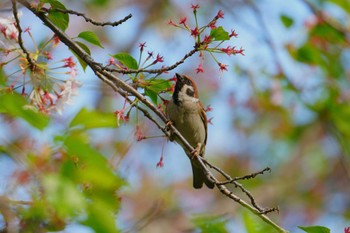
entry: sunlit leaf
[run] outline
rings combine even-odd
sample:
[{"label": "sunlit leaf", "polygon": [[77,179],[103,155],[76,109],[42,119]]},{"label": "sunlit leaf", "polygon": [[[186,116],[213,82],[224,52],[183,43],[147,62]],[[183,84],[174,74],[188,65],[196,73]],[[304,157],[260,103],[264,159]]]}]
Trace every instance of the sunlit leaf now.
[{"label": "sunlit leaf", "polygon": [[8,114],[12,116],[13,117],[18,117],[23,119],[31,125],[36,128],[42,130],[48,125],[49,121],[50,120],[48,116],[35,110],[34,107],[30,106],[29,105],[24,97],[18,94],[13,93],[15,94],[0,94],[0,113],[4,114]]},{"label": "sunlit leaf", "polygon": [[57,174],[51,174],[43,177],[43,187],[45,191],[48,203],[52,205],[58,215],[63,217],[67,217],[75,215],[77,211],[81,210],[85,208],[85,201],[82,192],[78,188],[72,181],[65,177],[61,176]]},{"label": "sunlit leaf", "polygon": [[158,93],[164,91],[164,92],[168,90],[171,86],[171,82],[169,80],[163,79],[152,79],[148,80],[143,80],[139,86],[145,89],[145,95],[149,97],[152,101],[153,103],[157,104],[158,100]]},{"label": "sunlit leaf", "polygon": [[102,48],[104,47],[102,46],[99,39],[95,33],[90,31],[83,31],[85,32],[81,32],[78,36],[78,37],[87,41],[91,43]]},{"label": "sunlit leaf", "polygon": [[113,55],[110,55],[115,58],[120,62],[127,67],[131,69],[138,69],[137,61],[129,54],[127,53],[122,53],[124,52]]},{"label": "sunlit leaf", "polygon": [[80,111],[73,119],[70,124],[70,127],[75,127],[77,126],[85,128],[83,129],[88,129],[106,127],[113,127],[111,128],[117,127],[117,122],[116,118],[113,113],[104,113],[94,110],[88,110],[84,108],[80,110]]},{"label": "sunlit leaf", "polygon": [[158,96],[157,92],[152,91],[154,90],[146,89],[145,91],[145,95],[149,97],[153,103],[157,105],[158,103]]},{"label": "sunlit leaf", "polygon": [[293,25],[294,21],[293,19],[286,15],[281,15],[280,18],[284,26],[287,28],[291,27]]},{"label": "sunlit leaf", "polygon": [[272,229],[272,227],[265,223],[261,221],[260,220],[258,217],[247,211],[244,211],[243,213],[243,217],[244,223],[247,233],[259,233],[274,232]]},{"label": "sunlit leaf", "polygon": [[65,10],[66,8],[60,1],[54,0],[41,0],[42,3],[49,3],[51,6],[51,8],[48,13],[48,17],[51,21],[54,24],[63,31],[64,31],[68,28],[69,22],[69,15],[58,11],[54,9],[61,9]]},{"label": "sunlit leaf", "polygon": [[[72,135],[64,139],[64,145],[67,152],[72,158],[72,159],[77,161],[77,166],[83,165],[83,169],[81,168],[77,169],[74,173],[74,178],[82,182],[90,184],[94,189],[108,191],[116,191],[120,186],[124,185],[124,181],[118,176],[114,174],[109,166],[105,157],[92,147],[89,145],[88,141],[84,141],[78,136]],[[69,172],[69,169],[64,171]]]},{"label": "sunlit leaf", "polygon": [[322,226],[299,226],[297,227],[308,233],[330,233],[330,229]]},{"label": "sunlit leaf", "polygon": [[340,30],[328,24],[324,23],[320,23],[313,27],[311,31],[310,32],[310,36],[325,40],[326,41],[334,43],[345,43],[346,39],[346,34]]},{"label": "sunlit leaf", "polygon": [[338,5],[340,7],[345,11],[348,13],[350,13],[350,1],[348,0],[328,0],[331,2]]},{"label": "sunlit leaf", "polygon": [[94,199],[87,211],[87,219],[81,222],[84,224],[92,228],[96,232],[100,232],[117,233],[121,232],[116,228],[115,212],[108,203],[105,202],[101,199]]},{"label": "sunlit leaf", "polygon": [[227,219],[221,216],[197,216],[193,218],[192,221],[196,227],[200,229],[200,232],[205,233],[225,233],[229,232],[226,228]]},{"label": "sunlit leaf", "polygon": [[222,26],[219,26],[219,27],[212,29],[210,33],[211,38],[215,41],[228,40],[230,39],[229,34],[228,32],[224,30]]}]

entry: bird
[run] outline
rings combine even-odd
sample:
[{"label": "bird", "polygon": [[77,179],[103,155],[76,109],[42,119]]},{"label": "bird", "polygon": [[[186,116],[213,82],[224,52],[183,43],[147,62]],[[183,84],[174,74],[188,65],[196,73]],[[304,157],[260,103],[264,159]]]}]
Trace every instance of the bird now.
[{"label": "bird", "polygon": [[[204,157],[204,154],[207,141],[208,130],[206,113],[201,103],[198,98],[198,91],[195,83],[189,76],[176,73],[176,82],[172,98],[168,103],[166,109],[166,114],[170,122],[181,134],[195,150],[195,151],[188,155],[192,159],[194,154]],[[196,189],[201,189],[204,183],[208,188],[213,189],[215,185],[213,181],[209,180],[206,176],[198,163],[198,161],[191,159],[191,163],[193,175],[193,187]],[[174,135],[170,133],[170,141],[175,141],[180,144],[182,143]]]}]

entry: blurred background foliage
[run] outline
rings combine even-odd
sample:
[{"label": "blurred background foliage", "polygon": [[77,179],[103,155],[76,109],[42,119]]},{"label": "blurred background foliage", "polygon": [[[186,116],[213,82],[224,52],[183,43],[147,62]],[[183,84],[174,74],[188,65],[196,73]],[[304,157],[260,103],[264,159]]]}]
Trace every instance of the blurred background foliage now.
[{"label": "blurred background foliage", "polygon": [[[245,56],[219,57],[229,68],[221,77],[216,63],[208,55],[203,65],[205,72],[197,75],[195,70],[201,59],[196,55],[177,68],[176,72],[189,74],[195,78],[203,104],[214,108],[207,116],[213,119],[210,126],[206,157],[233,176],[245,175],[269,166],[273,172],[242,183],[254,194],[259,203],[267,207],[279,206],[280,212],[270,214],[271,218],[292,232],[301,232],[297,225],[322,225],[340,233],[350,222],[350,43],[350,2],[346,0],[297,0],[289,1],[267,0],[208,0],[195,2],[184,0],[135,0],[129,1],[87,0],[82,1],[63,1],[67,8],[77,10],[98,21],[118,20],[132,12],[133,18],[116,28],[95,28],[72,15],[67,33],[74,38],[80,31],[91,30],[98,35],[105,49],[91,47],[93,57],[106,64],[109,54],[126,52],[138,57],[139,43],[146,42],[146,50],[164,55],[165,65],[172,65],[194,46],[189,35],[168,25],[169,19],[176,21],[185,16],[191,18],[190,4],[201,4],[198,13],[199,21],[208,22],[221,8],[225,14],[223,25],[227,30],[234,29],[238,34],[232,45],[245,48]],[[134,134],[137,127],[147,136],[160,135],[159,131],[139,114],[133,111],[129,123],[117,122],[112,112],[123,107],[123,99],[94,77],[90,69],[78,71],[82,86],[74,104],[66,108],[63,115],[47,115],[22,110],[27,101],[19,95],[8,94],[4,89],[12,83],[7,77],[12,71],[6,65],[0,72],[1,95],[0,100],[0,156],[1,184],[0,227],[4,227],[6,222],[23,227],[28,232],[60,231],[65,232],[205,232],[274,232],[270,227],[216,191],[192,189],[189,162],[180,147],[161,138],[136,141]],[[52,36],[32,14],[22,8],[23,28],[29,26],[38,42]],[[61,57],[70,56],[61,43],[53,52],[54,56]],[[162,154],[164,155],[164,168],[155,168]],[[11,6],[9,2],[1,1],[0,8],[5,9]],[[162,78],[172,78],[175,71],[163,74]]]}]

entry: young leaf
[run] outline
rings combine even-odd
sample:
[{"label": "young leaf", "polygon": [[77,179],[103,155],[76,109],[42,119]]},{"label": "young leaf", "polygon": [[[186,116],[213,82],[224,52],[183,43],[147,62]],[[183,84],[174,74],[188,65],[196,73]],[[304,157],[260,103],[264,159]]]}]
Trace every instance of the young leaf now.
[{"label": "young leaf", "polygon": [[288,16],[284,15],[281,15],[280,18],[283,24],[286,28],[289,28],[293,25],[294,21],[293,19]]},{"label": "young leaf", "polygon": [[155,91],[149,89],[145,89],[145,95],[149,97],[150,97],[151,101],[155,104],[157,105],[158,103],[158,96],[157,92],[153,92]]},{"label": "young leaf", "polygon": [[165,91],[172,86],[169,80],[163,79],[153,79],[151,80],[144,80],[143,84],[140,86],[143,87],[145,90],[145,95],[149,97],[152,101],[153,103],[157,104],[158,102],[158,93],[162,91]]},{"label": "young leaf", "polygon": [[118,60],[120,62],[127,67],[131,69],[138,69],[138,65],[136,60],[129,54],[127,53],[122,53],[124,52],[113,55],[112,56]]},{"label": "young leaf", "polygon": [[[72,52],[74,55],[78,60],[84,71],[86,70],[87,65],[85,61],[80,58],[77,54],[72,51]],[[90,49],[84,44],[78,41],[75,42],[84,50],[84,51],[90,55],[91,55]]]},{"label": "young leaf", "polygon": [[65,14],[54,10],[50,10],[48,16],[48,17],[52,22],[55,25],[60,29],[63,31],[65,31],[68,27],[69,22],[69,18],[68,14]]},{"label": "young leaf", "polygon": [[40,2],[44,3],[48,3],[51,5],[51,9],[49,10],[48,17],[52,22],[54,24],[63,31],[64,31],[68,28],[69,20],[69,15],[55,10],[56,9],[61,9],[65,10],[66,8],[60,1],[54,0],[43,0]]},{"label": "young leaf", "polygon": [[103,47],[100,42],[99,39],[95,33],[90,31],[83,31],[85,32],[81,32],[78,36],[79,38],[83,39],[88,42],[90,42],[90,43],[100,47],[103,48]]},{"label": "young leaf", "polygon": [[302,227],[304,226],[299,226],[297,227],[308,233],[330,233],[330,229],[322,226],[308,226]]},{"label": "young leaf", "polygon": [[157,93],[162,92],[160,91],[165,91],[169,88],[171,87],[171,82],[169,80],[163,79],[154,79],[147,82],[146,81],[146,86],[145,84],[144,88],[149,89]]},{"label": "young leaf", "polygon": [[48,125],[49,121],[50,118],[42,113],[36,111],[30,108],[27,108],[26,105],[28,105],[26,99],[22,96],[18,94],[1,94],[0,97],[0,113],[4,113],[16,118],[16,117],[24,119],[27,122],[34,127],[40,130],[42,130]]},{"label": "young leaf", "polygon": [[213,38],[214,41],[216,41],[229,40],[230,39],[229,34],[228,32],[224,30],[222,26],[219,26],[219,27],[212,29],[210,33],[210,37]]},{"label": "young leaf", "polygon": [[85,129],[89,129],[105,127],[116,127],[117,125],[117,121],[113,113],[104,113],[92,110],[88,110],[84,108],[80,110],[80,111],[74,118],[70,123],[70,127],[80,126],[84,128]]},{"label": "young leaf", "polygon": [[227,219],[224,218],[220,216],[197,216],[192,219],[192,221],[196,227],[200,229],[200,232],[207,233],[211,232],[220,233],[227,233],[229,232],[226,227]]}]

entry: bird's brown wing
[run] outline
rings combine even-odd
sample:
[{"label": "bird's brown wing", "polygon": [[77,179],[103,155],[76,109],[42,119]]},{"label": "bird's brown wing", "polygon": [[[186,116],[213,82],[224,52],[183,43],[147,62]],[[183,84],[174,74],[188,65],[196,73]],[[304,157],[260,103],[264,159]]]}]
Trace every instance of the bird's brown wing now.
[{"label": "bird's brown wing", "polygon": [[206,145],[207,141],[207,136],[208,126],[206,113],[204,109],[202,104],[199,102],[197,103],[200,105],[199,112],[200,116],[205,128],[205,135],[204,146]]}]

